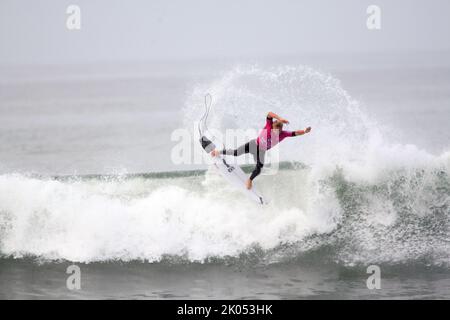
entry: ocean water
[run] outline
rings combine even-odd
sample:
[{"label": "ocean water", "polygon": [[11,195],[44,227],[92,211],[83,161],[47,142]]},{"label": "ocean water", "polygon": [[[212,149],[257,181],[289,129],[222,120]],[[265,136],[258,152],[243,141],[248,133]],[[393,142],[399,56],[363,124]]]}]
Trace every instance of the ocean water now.
[{"label": "ocean water", "polygon": [[[59,299],[174,299],[179,298],[230,299],[441,299],[450,297],[450,158],[448,122],[450,118],[450,63],[445,57],[423,54],[414,56],[312,57],[275,59],[255,63],[251,61],[151,63],[109,65],[1,67],[0,86],[0,298]],[[195,123],[202,114],[204,94],[211,93],[214,103],[208,126],[222,133],[227,129],[258,130],[264,123],[265,114],[271,109],[290,120],[289,130],[313,126],[312,134],[284,141],[273,152],[279,152],[279,163],[273,164],[254,183],[271,200],[268,206],[256,205],[230,186],[210,167],[197,142]],[[173,163],[174,130],[185,130],[192,138],[192,158],[199,155],[200,163]],[[81,269],[81,290],[68,290],[66,268],[74,263]],[[381,269],[381,289],[367,289],[368,267],[374,265]],[[238,162],[251,170],[249,157]]]}]

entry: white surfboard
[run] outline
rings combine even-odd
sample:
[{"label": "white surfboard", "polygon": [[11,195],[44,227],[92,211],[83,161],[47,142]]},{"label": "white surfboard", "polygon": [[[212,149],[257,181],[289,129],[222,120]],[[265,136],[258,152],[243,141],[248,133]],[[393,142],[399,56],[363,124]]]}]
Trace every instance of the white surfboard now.
[{"label": "white surfboard", "polygon": [[[260,192],[254,186],[250,189],[247,190],[246,183],[248,176],[239,166],[229,163],[224,156],[218,155],[217,157],[213,157],[213,163],[215,167],[222,176],[232,185],[248,196],[252,200],[260,204],[268,204],[264,198]],[[209,139],[204,136],[201,137],[200,142],[204,150],[209,153],[214,150],[215,146]]]}]

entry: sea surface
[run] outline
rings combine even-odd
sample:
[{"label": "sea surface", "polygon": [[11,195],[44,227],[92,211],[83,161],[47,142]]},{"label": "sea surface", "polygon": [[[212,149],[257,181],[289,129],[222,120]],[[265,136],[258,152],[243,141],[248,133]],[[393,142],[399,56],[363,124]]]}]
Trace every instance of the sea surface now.
[{"label": "sea surface", "polygon": [[[11,299],[450,299],[450,55],[428,53],[388,54],[280,57],[253,60],[97,63],[81,65],[0,66],[0,298]],[[212,110],[208,120],[209,129],[217,134],[228,131],[238,135],[223,141],[231,148],[251,137],[264,125],[266,112],[273,111],[290,120],[289,130],[313,127],[311,134],[287,139],[275,148],[255,186],[271,201],[267,206],[258,205],[227,184],[213,168],[197,143],[196,123],[204,111],[204,97],[208,92],[212,97]],[[69,291],[67,267],[77,265],[81,274],[81,289]],[[380,289],[368,289],[370,265],[380,268]],[[247,172],[253,170],[251,157],[237,160]]]}]

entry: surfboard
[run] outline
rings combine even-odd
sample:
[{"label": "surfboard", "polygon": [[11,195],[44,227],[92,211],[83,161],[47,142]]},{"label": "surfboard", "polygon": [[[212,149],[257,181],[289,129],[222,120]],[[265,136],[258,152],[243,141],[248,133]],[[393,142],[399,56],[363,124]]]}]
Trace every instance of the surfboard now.
[{"label": "surfboard", "polygon": [[[245,194],[248,197],[252,200],[258,203],[263,205],[268,203],[259,191],[254,186],[250,189],[247,189],[246,184],[248,177],[238,165],[233,164],[229,163],[225,157],[221,155],[215,156],[217,157],[212,157],[213,165],[225,180]],[[215,147],[214,143],[205,136],[204,135],[199,139],[203,149],[209,154]]]}]

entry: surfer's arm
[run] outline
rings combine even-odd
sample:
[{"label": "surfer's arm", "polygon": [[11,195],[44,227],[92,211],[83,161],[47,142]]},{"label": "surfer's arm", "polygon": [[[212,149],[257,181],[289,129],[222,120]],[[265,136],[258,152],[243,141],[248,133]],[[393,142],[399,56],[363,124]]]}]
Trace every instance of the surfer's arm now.
[{"label": "surfer's arm", "polygon": [[298,130],[294,131],[292,136],[296,136],[303,135],[310,132],[311,131],[311,127],[309,127],[304,130]]},{"label": "surfer's arm", "polygon": [[268,112],[267,117],[268,119],[272,119],[274,118],[284,123],[288,123],[290,122],[285,119],[272,112]]}]

